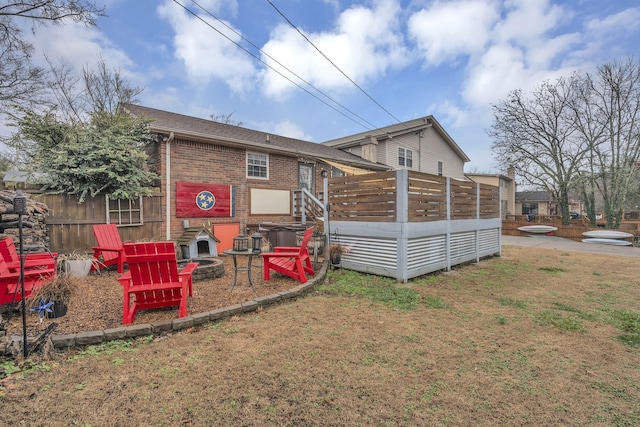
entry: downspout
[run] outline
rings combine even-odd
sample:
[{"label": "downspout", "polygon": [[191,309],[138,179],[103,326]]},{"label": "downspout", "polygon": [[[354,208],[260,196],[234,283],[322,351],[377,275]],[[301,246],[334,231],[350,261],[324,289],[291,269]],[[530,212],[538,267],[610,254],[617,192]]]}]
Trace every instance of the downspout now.
[{"label": "downspout", "polygon": [[174,132],[170,132],[169,136],[166,141],[166,160],[165,164],[166,170],[165,177],[166,193],[165,197],[166,205],[166,211],[165,215],[166,219],[166,239],[167,241],[171,240],[171,174],[171,158],[170,153],[171,143],[174,139]]},{"label": "downspout", "polygon": [[417,134],[418,134],[418,172],[421,172],[422,152],[422,146],[423,130],[419,130]]}]

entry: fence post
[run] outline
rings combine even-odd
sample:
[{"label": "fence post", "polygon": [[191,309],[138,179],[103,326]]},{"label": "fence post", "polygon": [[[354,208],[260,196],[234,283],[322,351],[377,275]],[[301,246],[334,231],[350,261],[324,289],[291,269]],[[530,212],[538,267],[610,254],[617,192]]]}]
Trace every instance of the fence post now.
[{"label": "fence post", "polygon": [[409,180],[408,170],[403,169],[401,170],[396,170],[396,221],[399,225],[399,235],[396,239],[397,250],[396,281],[406,283],[408,280],[408,226],[408,202]]},{"label": "fence post", "polygon": [[[451,188],[450,177],[446,177],[446,220],[450,225],[451,219]],[[451,232],[448,226],[448,228],[445,237],[445,245],[446,255],[447,271],[451,271]]]},{"label": "fence post", "polygon": [[325,236],[324,253],[323,255],[325,260],[329,259],[329,252],[330,226],[330,222],[329,215],[330,207],[328,199],[328,173],[325,171],[322,172],[323,182],[323,199],[324,207],[323,211],[324,225],[325,226],[324,231]]},{"label": "fence post", "polygon": [[[476,220],[478,224],[479,224],[481,217],[480,212],[481,208],[480,199],[480,183],[476,183]],[[479,226],[480,225],[476,225],[475,236],[475,244],[476,262],[480,261],[479,253],[480,249],[479,244],[480,233]]]}]

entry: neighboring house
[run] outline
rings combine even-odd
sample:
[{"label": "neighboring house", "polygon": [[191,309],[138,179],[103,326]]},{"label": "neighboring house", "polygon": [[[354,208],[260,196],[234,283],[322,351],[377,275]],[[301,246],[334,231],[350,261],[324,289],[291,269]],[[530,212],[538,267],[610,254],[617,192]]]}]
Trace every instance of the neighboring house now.
[{"label": "neighboring house", "polygon": [[515,171],[513,168],[509,168],[506,176],[501,174],[478,174],[470,173],[464,174],[467,178],[475,182],[496,186],[500,188],[501,208],[501,215],[503,219],[507,215],[516,213],[516,190]]},{"label": "neighboring house", "polygon": [[515,215],[528,215],[532,216],[539,215],[559,215],[558,204],[549,191],[524,191],[515,193],[516,209]]},{"label": "neighboring house", "polygon": [[358,156],[366,160],[380,164],[387,165],[394,169],[406,169],[464,180],[464,163],[471,161],[467,156],[436,120],[432,115],[421,118],[345,137],[323,142],[325,146],[333,147]]},{"label": "neighboring house", "polygon": [[[562,215],[559,203],[549,191],[525,191],[515,193],[515,197],[516,205],[515,214],[520,215]],[[579,218],[583,212],[583,202],[579,199],[569,197],[569,214],[571,219]]]},{"label": "neighboring house", "polygon": [[44,176],[40,173],[32,173],[32,174],[19,170],[13,169],[6,172],[3,178],[3,187],[12,190],[21,189],[23,190],[28,189],[28,190],[41,188],[41,185],[35,184],[33,183],[35,179]]},{"label": "neighboring house", "polygon": [[[246,226],[268,222],[279,223],[292,221],[292,191],[304,188],[316,196],[322,189],[321,173],[325,170],[333,176],[337,174],[390,170],[388,166],[365,160],[353,154],[324,145],[280,136],[231,125],[126,103],[122,107],[131,114],[150,119],[150,131],[159,137],[150,152],[160,178],[159,186],[162,193],[166,221],[164,234],[167,240],[177,240],[187,227],[207,223],[239,223],[241,231]],[[204,204],[196,200],[196,196],[207,196]]]}]

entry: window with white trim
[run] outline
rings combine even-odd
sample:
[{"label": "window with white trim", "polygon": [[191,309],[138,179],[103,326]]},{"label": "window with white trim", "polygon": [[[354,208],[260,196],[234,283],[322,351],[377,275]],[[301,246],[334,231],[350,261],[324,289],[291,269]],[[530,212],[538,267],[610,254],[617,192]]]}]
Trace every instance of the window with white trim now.
[{"label": "window with white trim", "polygon": [[106,195],[107,217],[107,223],[121,225],[141,225],[144,223],[143,219],[142,196],[136,199],[129,200],[117,199],[111,199]]},{"label": "window with white trim", "polygon": [[405,166],[411,168],[413,164],[412,163],[412,159],[413,155],[412,150],[400,147],[398,149],[398,162],[399,166]]},{"label": "window with white trim", "polygon": [[268,167],[269,159],[268,154],[247,152],[246,159],[246,169],[248,178],[263,179],[268,179]]},{"label": "window with white trim", "polygon": [[437,166],[438,176],[443,176],[443,163],[442,161],[438,161]]}]

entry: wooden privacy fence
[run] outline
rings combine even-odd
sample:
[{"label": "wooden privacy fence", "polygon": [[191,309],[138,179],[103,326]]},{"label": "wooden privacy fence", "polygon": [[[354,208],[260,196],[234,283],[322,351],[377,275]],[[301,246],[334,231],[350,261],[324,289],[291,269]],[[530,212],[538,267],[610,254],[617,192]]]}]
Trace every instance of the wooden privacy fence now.
[{"label": "wooden privacy fence", "polygon": [[88,197],[83,203],[79,203],[77,196],[68,195],[32,194],[34,199],[47,205],[49,209],[49,216],[45,219],[50,242],[49,246],[52,251],[67,253],[75,251],[91,251],[91,247],[96,244],[92,226],[96,224],[114,223],[118,225],[118,230],[122,241],[148,241],[161,240],[163,234],[162,201],[161,194],[134,200],[130,203],[116,200],[109,200],[104,196]]},{"label": "wooden privacy fence", "polygon": [[[498,187],[468,181],[464,181],[407,170],[407,189],[406,212],[410,222],[471,219],[482,218],[500,218],[500,193]],[[398,220],[398,171],[328,179],[328,196],[331,209],[330,220],[387,222]]]},{"label": "wooden privacy fence", "polygon": [[343,267],[358,271],[391,277],[401,281],[470,261],[477,261],[482,257],[500,253],[501,220],[500,215],[500,191],[498,187],[406,170],[328,179],[326,188],[329,208],[325,226],[330,236],[330,244],[340,244],[348,248],[348,252],[341,257]]},{"label": "wooden privacy fence", "polygon": [[332,178],[328,180],[328,193],[330,209],[330,220],[369,221],[382,221],[387,222],[396,220],[397,196],[396,175],[394,171],[348,177]]}]

